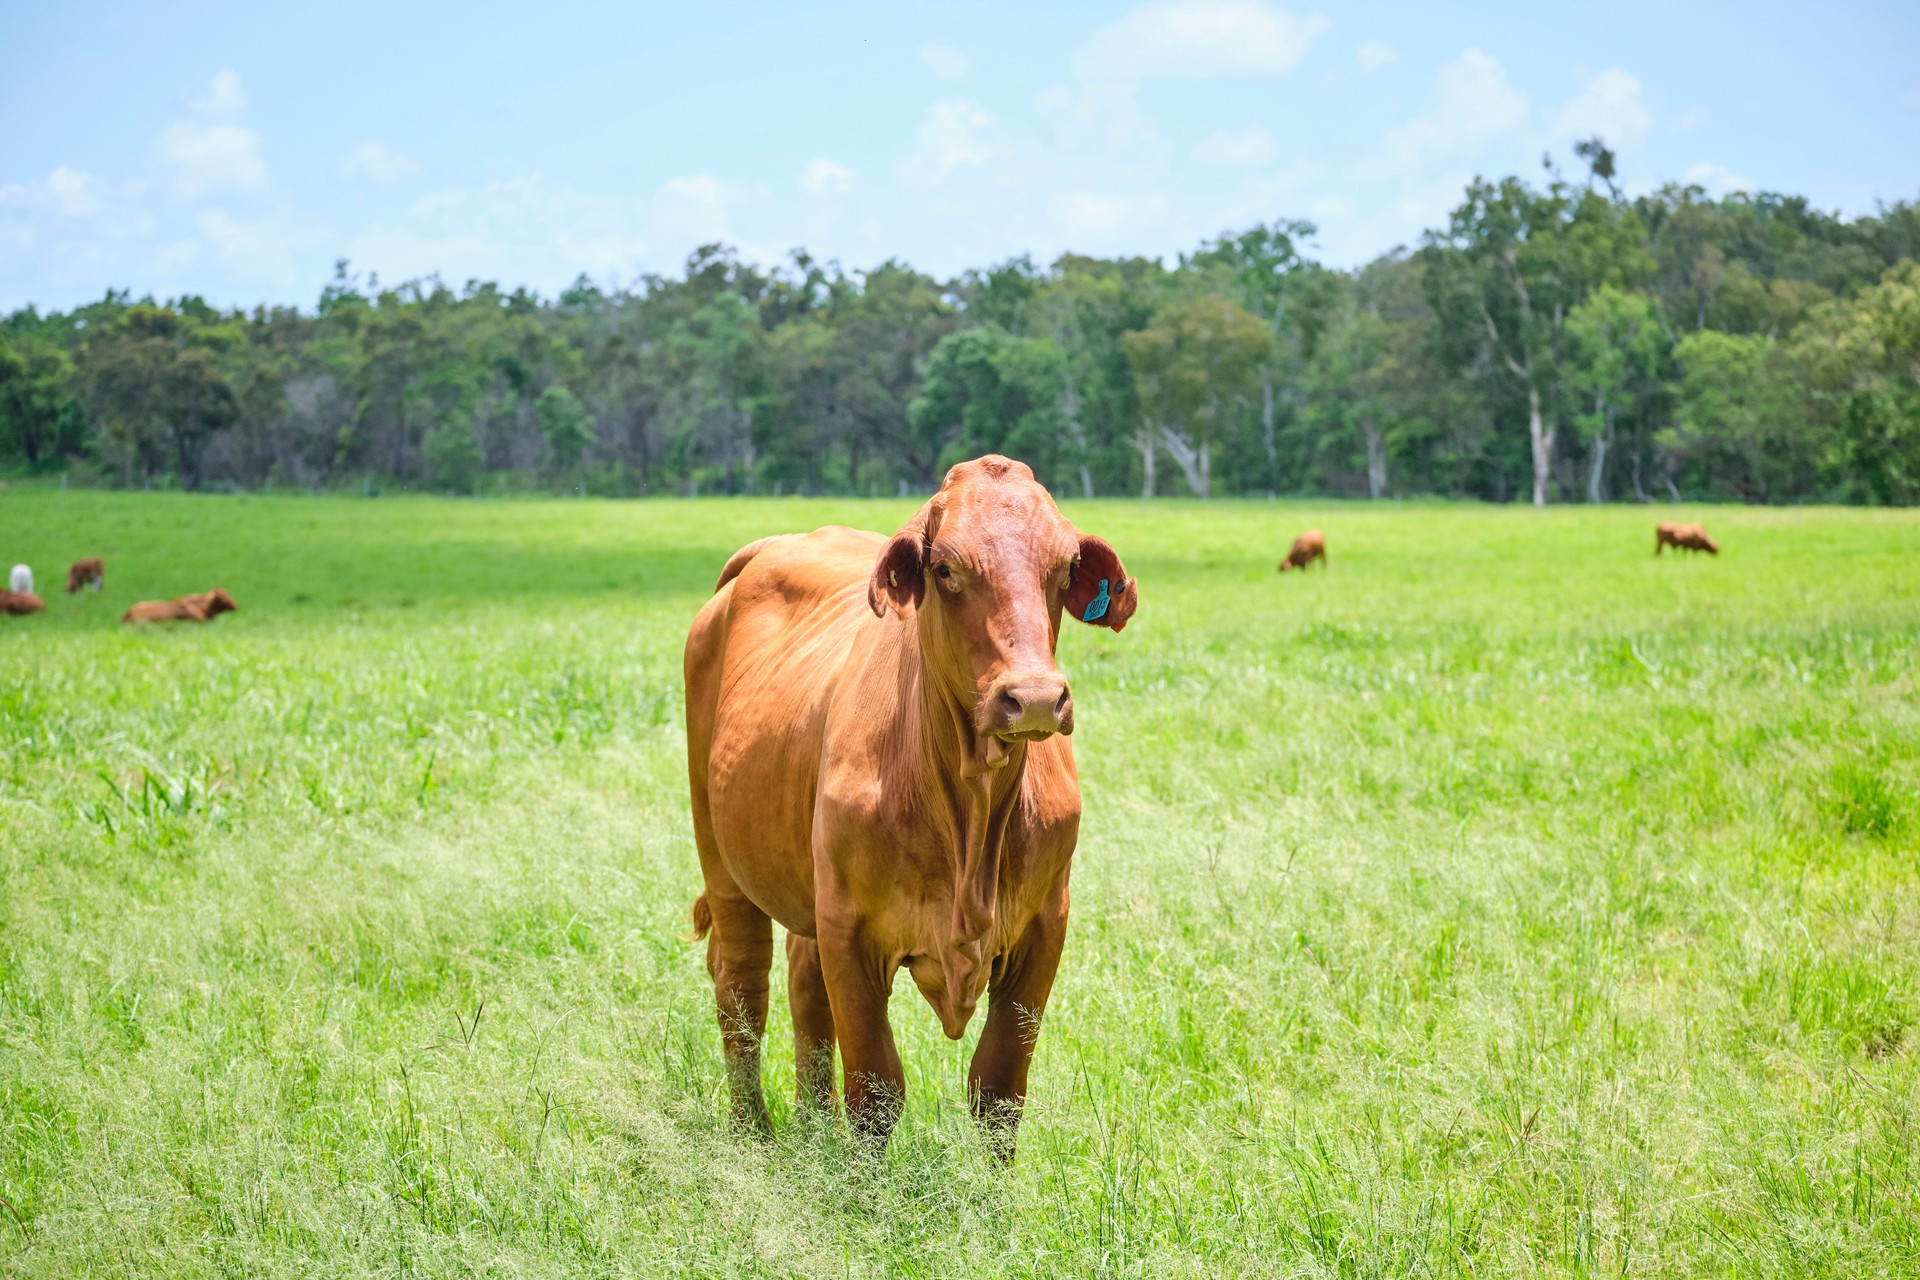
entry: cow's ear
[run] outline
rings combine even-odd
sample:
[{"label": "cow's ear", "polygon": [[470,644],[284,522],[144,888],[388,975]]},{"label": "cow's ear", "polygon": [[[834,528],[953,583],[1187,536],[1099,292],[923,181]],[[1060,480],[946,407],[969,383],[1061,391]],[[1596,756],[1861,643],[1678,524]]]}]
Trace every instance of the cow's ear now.
[{"label": "cow's ear", "polygon": [[1128,575],[1117,553],[1104,539],[1088,535],[1081,537],[1079,555],[1073,567],[1063,606],[1076,619],[1090,624],[1108,626],[1116,632],[1124,628],[1138,606],[1137,581]]},{"label": "cow's ear", "polygon": [[925,561],[924,522],[917,521],[890,539],[878,557],[869,583],[869,604],[876,616],[884,616],[890,604],[904,616],[910,606],[916,608],[923,600],[925,588]]}]

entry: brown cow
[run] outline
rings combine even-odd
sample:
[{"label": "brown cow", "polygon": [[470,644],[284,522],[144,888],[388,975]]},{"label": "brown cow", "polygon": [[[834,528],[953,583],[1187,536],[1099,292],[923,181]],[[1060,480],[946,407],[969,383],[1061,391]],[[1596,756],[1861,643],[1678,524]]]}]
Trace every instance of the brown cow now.
[{"label": "brown cow", "polygon": [[1318,559],[1324,568],[1328,567],[1324,534],[1315,527],[1306,531],[1294,539],[1287,555],[1278,566],[1279,571],[1284,573],[1290,569],[1307,569],[1313,560]]},{"label": "brown cow", "polygon": [[103,587],[104,567],[102,559],[95,557],[79,560],[70,566],[67,581],[67,593],[74,594],[84,586],[90,587],[97,592]]},{"label": "brown cow", "polygon": [[836,527],[760,540],[734,554],[690,630],[684,665],[693,826],[706,891],[694,905],[695,931],[706,935],[736,1121],[763,1132],[770,1125],[759,1080],[775,922],[784,926],[800,1098],[831,1106],[834,1045],[841,1051],[847,1112],[862,1137],[882,1147],[897,1117],[905,1080],[887,1016],[895,971],[905,966],[951,1038],[961,1037],[985,989],[990,1005],[968,1078],[971,1103],[995,1150],[1009,1159],[1039,1024],[1059,962],[1068,918],[1068,875],[1082,809],[1071,748],[1074,708],[1054,655],[1062,614],[1120,631],[1137,608],[1137,588],[1109,543],[1075,530],[1025,464],[992,455],[951,468],[940,491],[893,537]]},{"label": "brown cow", "polygon": [[1718,547],[1700,525],[1674,522],[1662,522],[1657,525],[1655,555],[1659,555],[1665,546],[1673,546],[1677,551],[1683,549],[1702,551],[1717,555]]},{"label": "brown cow", "polygon": [[223,589],[216,588],[200,594],[183,596],[173,600],[140,602],[130,608],[120,620],[124,623],[140,623],[164,621],[182,621],[205,622],[222,613],[237,610],[238,606],[230,595]]},{"label": "brown cow", "polygon": [[0,590],[0,615],[22,616],[45,611],[45,604],[42,598],[31,592],[21,592],[9,590]]}]

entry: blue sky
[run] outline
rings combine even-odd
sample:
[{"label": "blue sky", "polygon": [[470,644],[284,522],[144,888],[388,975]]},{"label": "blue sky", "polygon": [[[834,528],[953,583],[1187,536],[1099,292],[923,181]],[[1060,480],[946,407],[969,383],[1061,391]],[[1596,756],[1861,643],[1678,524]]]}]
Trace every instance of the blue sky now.
[{"label": "blue sky", "polygon": [[1439,223],[1473,173],[1538,175],[1543,150],[1576,173],[1569,142],[1597,131],[1617,148],[1630,190],[1676,179],[1804,193],[1826,208],[1865,213],[1880,199],[1920,197],[1920,4],[1483,4],[1466,16],[1433,4],[1281,5],[1259,0],[1162,0],[1133,4],[798,5],[750,2],[662,5],[270,5],[181,0],[166,4],[11,4],[0,8],[0,307],[67,307],[117,287],[163,296],[195,291],[220,304],[312,303],[340,256],[390,282],[436,271],[455,285],[475,276],[554,293],[582,271],[604,283],[676,268],[695,245],[719,238],[768,261],[799,245],[856,269],[896,256],[940,274],[1028,252],[1044,262],[1061,251],[1171,255],[1223,230],[1284,216],[1315,220],[1325,261],[1356,264]]}]

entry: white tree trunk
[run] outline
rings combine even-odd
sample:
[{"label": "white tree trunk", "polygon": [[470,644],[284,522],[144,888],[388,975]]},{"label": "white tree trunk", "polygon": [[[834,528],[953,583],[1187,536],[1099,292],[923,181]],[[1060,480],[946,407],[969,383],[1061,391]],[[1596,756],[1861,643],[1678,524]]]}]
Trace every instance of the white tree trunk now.
[{"label": "white tree trunk", "polygon": [[1270,470],[1277,464],[1277,452],[1275,434],[1275,393],[1271,370],[1263,368],[1261,372],[1261,390],[1262,394],[1261,415],[1263,443]]},{"label": "white tree trunk", "polygon": [[1540,507],[1547,505],[1547,487],[1549,483],[1554,432],[1544,426],[1538,389],[1535,385],[1528,383],[1529,426],[1533,465],[1533,505]]},{"label": "white tree trunk", "polygon": [[1082,460],[1078,467],[1084,497],[1091,499],[1094,495],[1091,473],[1084,460],[1086,455],[1086,444],[1084,428],[1078,417],[1079,399],[1071,371],[1063,371],[1064,384],[1062,406],[1070,437],[1074,443],[1076,452]]},{"label": "white tree trunk", "polygon": [[1587,499],[1590,504],[1597,504],[1603,501],[1602,485],[1605,460],[1611,442],[1612,428],[1612,414],[1611,409],[1601,405],[1602,428],[1594,440],[1589,478]]},{"label": "white tree trunk", "polygon": [[1154,436],[1154,426],[1150,419],[1143,419],[1140,432],[1136,438],[1136,444],[1142,453],[1143,471],[1143,487],[1141,496],[1148,499],[1155,495],[1156,484],[1156,474],[1155,470],[1157,451]]},{"label": "white tree trunk", "polygon": [[1360,421],[1367,457],[1369,497],[1375,500],[1381,499],[1387,486],[1387,469],[1383,435],[1376,420],[1368,416]]},{"label": "white tree trunk", "polygon": [[1203,449],[1196,449],[1185,434],[1162,425],[1160,429],[1161,441],[1182,471],[1192,493],[1197,497],[1207,497],[1207,477],[1203,468]]}]

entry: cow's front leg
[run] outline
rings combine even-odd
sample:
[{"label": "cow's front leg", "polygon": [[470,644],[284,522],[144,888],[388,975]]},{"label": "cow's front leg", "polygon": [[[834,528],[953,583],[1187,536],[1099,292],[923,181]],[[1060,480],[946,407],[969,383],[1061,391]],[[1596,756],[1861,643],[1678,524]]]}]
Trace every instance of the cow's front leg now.
[{"label": "cow's front leg", "polygon": [[761,1046],[766,1028],[772,955],[772,927],[770,918],[743,895],[724,895],[709,889],[707,898],[714,922],[708,940],[707,963],[714,985],[728,1079],[732,1117],[740,1126],[764,1135],[771,1133],[771,1122],[764,1099],[761,1075]]},{"label": "cow's front leg", "polygon": [[844,1093],[847,1113],[856,1133],[877,1151],[883,1150],[898,1118],[904,1098],[904,1075],[894,1042],[887,1011],[893,967],[884,953],[870,944],[856,922],[830,923],[823,918],[819,924],[818,950],[844,1075]]},{"label": "cow's front leg", "polygon": [[1028,1072],[1048,996],[1056,974],[1065,939],[1068,897],[1062,884],[1056,909],[1050,907],[1033,921],[1009,953],[989,989],[988,1019],[973,1057],[969,1077],[969,1094],[973,1112],[991,1149],[1003,1160],[1012,1160],[1020,1113],[1027,1093]]}]

